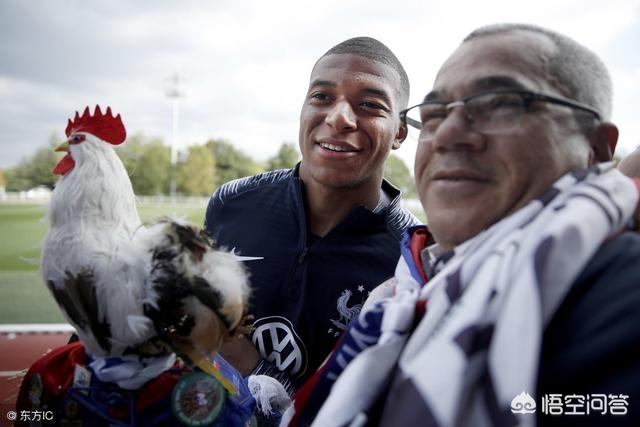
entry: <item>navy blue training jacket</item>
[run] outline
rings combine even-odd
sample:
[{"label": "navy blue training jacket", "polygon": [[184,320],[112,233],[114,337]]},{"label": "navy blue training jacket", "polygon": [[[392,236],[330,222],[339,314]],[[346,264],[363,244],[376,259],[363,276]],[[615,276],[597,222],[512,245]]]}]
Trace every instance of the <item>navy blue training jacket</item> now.
[{"label": "navy blue training jacket", "polygon": [[244,264],[249,268],[252,288],[249,311],[255,318],[252,340],[264,358],[289,375],[299,385],[312,374],[330,352],[348,323],[359,311],[365,299],[373,288],[392,276],[400,255],[399,244],[402,230],[417,223],[416,218],[400,206],[400,192],[385,180],[381,186],[393,201],[377,214],[362,206],[355,209],[339,224],[324,237],[311,239],[308,231],[303,193],[305,188],[295,169],[273,171],[227,183],[220,187],[210,199],[205,220],[205,228],[218,244],[247,259]]}]

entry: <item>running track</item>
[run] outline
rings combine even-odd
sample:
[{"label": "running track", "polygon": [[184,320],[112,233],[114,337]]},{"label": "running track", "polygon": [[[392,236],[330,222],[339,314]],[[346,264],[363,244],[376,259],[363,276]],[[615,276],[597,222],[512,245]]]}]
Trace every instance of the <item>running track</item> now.
[{"label": "running track", "polygon": [[20,384],[20,372],[26,369],[43,354],[52,349],[67,343],[73,329],[69,325],[57,324],[47,324],[45,325],[0,325],[0,427],[12,425],[7,419],[7,412],[15,410],[15,402]]}]

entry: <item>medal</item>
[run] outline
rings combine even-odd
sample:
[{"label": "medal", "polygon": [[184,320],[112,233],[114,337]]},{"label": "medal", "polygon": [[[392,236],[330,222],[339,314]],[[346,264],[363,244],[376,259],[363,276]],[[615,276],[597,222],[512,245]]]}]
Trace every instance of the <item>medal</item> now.
[{"label": "medal", "polygon": [[174,388],[171,399],[173,412],[176,418],[183,423],[190,426],[201,426],[208,425],[215,421],[221,411],[224,404],[225,393],[223,388],[217,380],[212,376],[200,371],[196,371],[181,378]]}]

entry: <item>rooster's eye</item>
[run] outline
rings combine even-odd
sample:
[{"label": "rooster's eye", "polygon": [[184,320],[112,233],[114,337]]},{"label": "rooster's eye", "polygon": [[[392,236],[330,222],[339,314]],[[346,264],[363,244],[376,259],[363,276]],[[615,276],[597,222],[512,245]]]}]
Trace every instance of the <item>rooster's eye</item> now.
[{"label": "rooster's eye", "polygon": [[69,139],[69,143],[72,144],[77,144],[85,140],[85,136],[83,135],[79,135],[75,134],[77,135],[72,135]]}]

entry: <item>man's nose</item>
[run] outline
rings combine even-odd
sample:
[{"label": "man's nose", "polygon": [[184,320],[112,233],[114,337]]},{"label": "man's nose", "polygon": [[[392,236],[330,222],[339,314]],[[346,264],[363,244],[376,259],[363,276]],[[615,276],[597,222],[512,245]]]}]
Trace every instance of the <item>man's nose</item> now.
[{"label": "man's nose", "polygon": [[326,116],[325,121],[328,125],[339,131],[352,130],[357,127],[357,117],[350,103],[345,100],[339,100],[332,105]]},{"label": "man's nose", "polygon": [[457,105],[449,110],[448,114],[440,124],[433,134],[432,138],[433,140],[434,148],[444,150],[462,149],[475,150],[480,150],[484,148],[486,136],[473,130],[473,124],[465,109],[464,105]]}]

